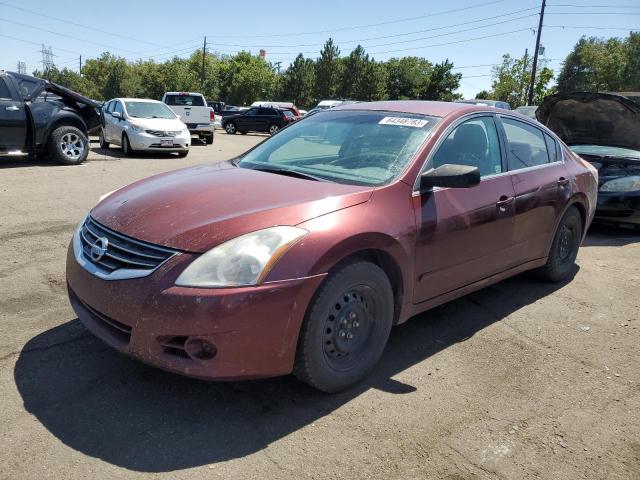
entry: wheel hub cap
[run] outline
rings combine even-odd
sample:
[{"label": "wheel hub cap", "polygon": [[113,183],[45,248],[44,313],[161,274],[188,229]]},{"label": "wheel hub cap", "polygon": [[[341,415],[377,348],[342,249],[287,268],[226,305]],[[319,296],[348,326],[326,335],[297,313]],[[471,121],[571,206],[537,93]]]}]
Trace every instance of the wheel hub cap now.
[{"label": "wheel hub cap", "polygon": [[61,138],[60,142],[60,146],[62,151],[64,155],[71,159],[75,160],[81,157],[84,151],[84,145],[81,139],[78,135],[71,133],[67,133]]}]

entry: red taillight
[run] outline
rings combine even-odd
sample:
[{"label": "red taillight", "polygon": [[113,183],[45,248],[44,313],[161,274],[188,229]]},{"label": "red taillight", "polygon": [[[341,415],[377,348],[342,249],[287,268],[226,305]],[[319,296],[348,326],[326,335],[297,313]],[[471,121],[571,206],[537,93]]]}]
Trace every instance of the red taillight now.
[{"label": "red taillight", "polygon": [[213,123],[215,119],[215,114],[213,110],[211,110],[210,113],[210,121]]}]

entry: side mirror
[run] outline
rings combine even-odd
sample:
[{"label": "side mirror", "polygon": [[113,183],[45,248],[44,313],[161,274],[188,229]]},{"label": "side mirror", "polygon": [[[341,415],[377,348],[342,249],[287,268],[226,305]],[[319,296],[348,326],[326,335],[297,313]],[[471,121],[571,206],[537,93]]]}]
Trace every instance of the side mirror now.
[{"label": "side mirror", "polygon": [[112,117],[119,119],[123,118],[122,117],[121,113],[119,112],[113,112],[111,113]]},{"label": "side mirror", "polygon": [[467,188],[480,184],[480,172],[477,167],[454,164],[444,164],[434,169],[430,169],[422,174],[420,180],[420,192],[430,191],[434,187]]}]

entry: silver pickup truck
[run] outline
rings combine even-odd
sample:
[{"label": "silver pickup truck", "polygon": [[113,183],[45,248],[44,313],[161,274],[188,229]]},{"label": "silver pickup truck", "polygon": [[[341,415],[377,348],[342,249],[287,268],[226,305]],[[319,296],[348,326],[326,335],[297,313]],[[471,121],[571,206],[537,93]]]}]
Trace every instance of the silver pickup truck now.
[{"label": "silver pickup truck", "polygon": [[169,106],[180,118],[187,126],[190,133],[197,136],[208,144],[212,144],[214,139],[214,126],[215,114],[213,109],[209,107],[203,95],[195,92],[166,92],[162,98],[162,102]]}]

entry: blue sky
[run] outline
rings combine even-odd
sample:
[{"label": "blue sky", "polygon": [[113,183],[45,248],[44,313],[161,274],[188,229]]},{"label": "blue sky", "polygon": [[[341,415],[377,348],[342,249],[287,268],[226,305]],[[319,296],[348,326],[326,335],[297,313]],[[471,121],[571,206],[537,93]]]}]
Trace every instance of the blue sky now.
[{"label": "blue sky", "polygon": [[[83,1],[80,9],[77,0],[0,0],[0,68],[15,70],[18,60],[26,61],[28,73],[41,65],[40,44],[51,45],[57,66],[77,69],[80,53],[86,59],[107,51],[134,60],[141,57],[162,60],[174,55],[185,56],[202,44],[203,36],[207,34],[210,50],[229,54],[244,49],[257,53],[260,48],[267,50],[267,60],[281,62],[284,69],[299,51],[314,59],[327,38],[332,36],[345,55],[359,43],[377,60],[409,55],[423,56],[435,63],[449,58],[463,75],[460,91],[467,98],[490,86],[492,64],[499,63],[504,52],[518,57],[534,47],[540,0],[451,0],[447,2],[396,0],[337,0],[268,2],[248,0],[237,2],[146,0]],[[582,35],[603,37],[625,36],[632,27],[640,31],[640,2],[636,0],[586,0],[548,0],[541,43],[550,66],[557,72],[563,59]]]}]

